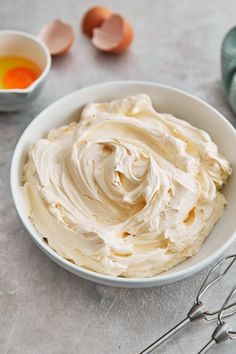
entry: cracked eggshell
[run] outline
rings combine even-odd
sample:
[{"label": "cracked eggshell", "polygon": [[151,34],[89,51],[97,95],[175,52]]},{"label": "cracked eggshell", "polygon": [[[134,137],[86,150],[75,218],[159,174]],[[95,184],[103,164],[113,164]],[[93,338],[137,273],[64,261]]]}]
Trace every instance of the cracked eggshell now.
[{"label": "cracked eggshell", "polygon": [[127,20],[122,16],[117,14],[113,14],[106,20],[105,20],[100,28],[94,28],[93,33],[92,43],[96,48],[105,52],[112,53],[119,53],[125,51],[129,47],[133,40],[133,30],[131,26]]},{"label": "cracked eggshell", "polygon": [[59,19],[57,19],[43,26],[38,36],[46,45],[48,48],[51,55],[53,56],[65,54],[71,47],[74,41],[75,37],[75,35],[73,29],[71,25]]},{"label": "cracked eggshell", "polygon": [[82,20],[82,31],[87,35],[92,38],[94,28],[100,27],[106,19],[108,19],[112,14],[111,10],[105,7],[101,6],[95,6],[86,12]]}]

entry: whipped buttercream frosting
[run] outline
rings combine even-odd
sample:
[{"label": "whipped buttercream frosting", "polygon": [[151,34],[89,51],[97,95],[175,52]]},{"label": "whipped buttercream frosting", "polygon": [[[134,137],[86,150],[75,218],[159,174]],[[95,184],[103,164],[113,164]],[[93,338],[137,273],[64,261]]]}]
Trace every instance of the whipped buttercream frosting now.
[{"label": "whipped buttercream frosting", "polygon": [[169,114],[161,114],[155,111],[149,98],[145,93],[106,103],[91,103],[84,108],[79,121],[50,131],[47,137],[36,142],[29,153],[29,157],[24,169],[24,192],[29,208],[29,216],[39,233],[57,253],[79,266],[104,274],[127,277],[148,277],[169,269],[187,258],[196,254],[213,227],[222,215],[226,201],[220,190],[231,172],[230,163],[219,154],[217,147],[207,133]]}]

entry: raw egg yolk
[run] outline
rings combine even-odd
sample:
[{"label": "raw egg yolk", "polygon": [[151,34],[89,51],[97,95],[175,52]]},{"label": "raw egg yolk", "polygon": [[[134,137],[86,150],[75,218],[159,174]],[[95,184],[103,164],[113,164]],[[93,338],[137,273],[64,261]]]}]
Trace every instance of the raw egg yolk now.
[{"label": "raw egg yolk", "polygon": [[9,89],[13,89],[17,88],[22,89],[26,88],[32,84],[39,76],[36,72],[30,69],[23,67],[17,67],[8,71],[5,75],[3,79],[3,82],[4,88]]}]

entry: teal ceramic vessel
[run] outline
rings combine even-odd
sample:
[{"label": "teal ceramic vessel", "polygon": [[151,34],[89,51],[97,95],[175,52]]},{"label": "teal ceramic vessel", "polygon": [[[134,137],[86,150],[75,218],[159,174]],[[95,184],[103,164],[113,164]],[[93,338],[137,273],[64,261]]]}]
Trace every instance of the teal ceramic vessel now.
[{"label": "teal ceramic vessel", "polygon": [[234,112],[236,113],[236,25],[227,33],[224,39],[222,44],[221,55],[221,61],[222,79],[223,87],[227,98]]}]

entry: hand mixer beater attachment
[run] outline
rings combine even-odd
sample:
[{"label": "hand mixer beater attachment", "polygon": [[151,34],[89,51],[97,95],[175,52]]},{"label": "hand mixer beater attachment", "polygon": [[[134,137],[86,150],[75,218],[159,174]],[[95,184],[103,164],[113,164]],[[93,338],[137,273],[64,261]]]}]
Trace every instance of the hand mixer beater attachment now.
[{"label": "hand mixer beater attachment", "polygon": [[[233,331],[230,325],[229,324],[224,322],[223,318],[236,314],[236,301],[232,303],[230,303],[230,301],[233,297],[236,292],[236,287],[234,287],[231,291],[230,293],[223,304],[221,309],[218,314],[218,324],[213,333],[212,336],[211,340],[202,348],[198,354],[204,354],[206,353],[216,344],[222,343],[228,339],[236,339],[236,331]],[[231,310],[228,312],[229,308]]]},{"label": "hand mixer beater attachment", "polygon": [[224,258],[217,263],[210,271],[206,277],[202,284],[192,307],[189,311],[185,319],[180,322],[165,334],[155,341],[145,349],[138,354],[149,354],[163,343],[173,335],[185,326],[190,322],[203,319],[210,321],[214,320],[218,318],[218,324],[215,330],[212,335],[212,339],[207,344],[198,354],[204,354],[215,344],[221,343],[229,338],[236,339],[236,332],[232,331],[231,327],[223,321],[223,317],[224,318],[234,315],[236,312],[236,302],[231,304],[230,301],[236,292],[236,287],[232,289],[229,295],[226,299],[222,307],[213,311],[209,311],[207,306],[203,302],[202,298],[205,293],[215,284],[220,281],[229,270],[232,266],[236,259],[236,255],[231,255]]}]

